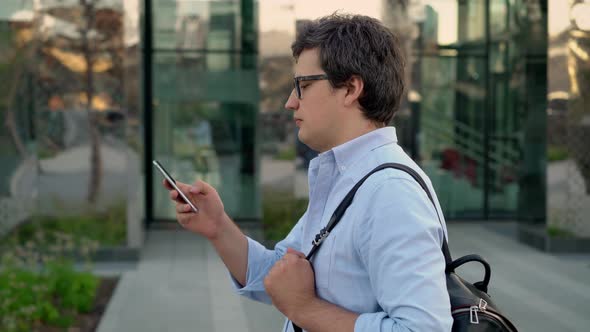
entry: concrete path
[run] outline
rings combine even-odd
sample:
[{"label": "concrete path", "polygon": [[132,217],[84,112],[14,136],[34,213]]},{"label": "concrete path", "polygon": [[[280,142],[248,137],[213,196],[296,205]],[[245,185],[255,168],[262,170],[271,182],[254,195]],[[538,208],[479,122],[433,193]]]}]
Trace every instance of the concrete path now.
[{"label": "concrete path", "polygon": [[[236,295],[231,288],[227,271],[209,244],[201,238],[180,230],[160,231],[148,231],[146,243],[141,260],[135,269],[124,273],[97,332],[162,332],[166,331],[187,332],[213,331],[217,332],[234,331],[280,331],[283,324],[283,316],[270,306],[254,302]],[[494,299],[516,324],[520,331],[558,331],[563,332],[586,331],[590,325],[590,255],[549,255],[523,245],[514,240],[514,224],[452,223],[449,227],[450,247],[455,257],[470,253],[479,253],[488,260],[492,267],[492,275],[490,293]],[[474,264],[460,269],[460,274],[470,281],[480,281],[482,269]]]},{"label": "concrete path", "polygon": [[279,331],[283,323],[283,316],[271,306],[248,300],[233,293],[227,271],[223,264],[207,241],[197,236],[181,230],[149,231],[139,264],[135,270],[124,273],[97,331],[102,332],[157,332],[210,331],[215,332],[238,331]]}]

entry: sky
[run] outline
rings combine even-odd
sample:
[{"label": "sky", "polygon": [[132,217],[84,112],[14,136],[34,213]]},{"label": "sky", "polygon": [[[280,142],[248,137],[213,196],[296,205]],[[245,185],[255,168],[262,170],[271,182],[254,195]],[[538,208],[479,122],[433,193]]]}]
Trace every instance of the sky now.
[{"label": "sky", "polygon": [[295,29],[294,22],[298,19],[313,19],[330,14],[337,10],[346,12],[362,14],[374,17],[380,18],[381,0],[295,0],[259,0],[259,6],[260,10],[259,15],[260,31],[263,32],[275,30],[286,31],[293,34]]},{"label": "sky", "polygon": [[[330,14],[337,10],[354,13],[363,14],[381,19],[381,7],[382,0],[259,0],[260,12],[260,32],[275,30],[285,31],[294,34],[294,23],[296,19],[311,19]],[[458,13],[457,0],[421,0],[421,4],[430,4],[439,16],[439,31],[438,39],[440,44],[448,44],[457,40],[457,17]],[[549,0],[548,5],[549,20],[548,29],[550,35],[555,35],[561,32],[569,26],[569,3],[565,0]]]},{"label": "sky", "polygon": [[[382,0],[285,0],[259,0],[259,5],[260,31],[263,32],[275,30],[286,31],[294,35],[294,23],[296,19],[312,19],[327,15],[339,10],[343,12],[366,15],[382,19]],[[422,0],[421,4],[430,4],[439,15],[439,42],[444,44],[454,42],[457,37],[457,0]]]},{"label": "sky", "polygon": [[[381,19],[381,7],[382,0],[258,0],[260,11],[259,15],[261,32],[274,30],[285,31],[294,35],[294,23],[296,19],[311,19],[330,14],[337,10],[367,15]],[[412,1],[430,5],[439,13],[439,43],[444,44],[452,43],[457,37],[457,0],[414,0]],[[549,35],[555,35],[561,32],[569,26],[569,5],[567,0],[549,0]],[[23,7],[23,0],[0,0],[4,4],[0,5],[0,17],[12,14]],[[138,15],[126,15],[127,20],[126,24],[127,32],[126,36],[133,36],[133,42],[138,38],[137,33],[131,33],[138,28]],[[124,0],[123,4],[128,13],[136,13],[139,5],[139,0]],[[25,0],[29,4],[36,0]],[[114,0],[102,0],[102,2],[109,2]],[[71,2],[77,0],[67,0]]]},{"label": "sky", "polygon": [[561,0],[549,0],[548,5],[548,28],[549,36],[553,36],[560,33],[570,25],[569,16],[569,1]]}]

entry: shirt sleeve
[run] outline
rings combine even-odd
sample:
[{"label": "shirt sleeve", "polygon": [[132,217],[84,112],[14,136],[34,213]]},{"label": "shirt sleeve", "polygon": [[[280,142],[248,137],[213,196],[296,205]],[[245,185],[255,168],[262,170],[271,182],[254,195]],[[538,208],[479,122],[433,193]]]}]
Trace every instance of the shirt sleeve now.
[{"label": "shirt sleeve", "polygon": [[242,285],[229,273],[232,284],[237,293],[256,301],[271,304],[271,300],[265,290],[263,282],[270,269],[274,266],[275,262],[281,258],[286,252],[287,248],[291,248],[300,251],[301,227],[302,222],[306,214],[305,214],[292,229],[286,238],[276,244],[274,250],[267,249],[260,243],[248,237],[248,262],[246,278],[246,285]]},{"label": "shirt sleeve", "polygon": [[449,296],[446,288],[445,261],[441,250],[443,237],[443,228],[430,201],[420,186],[413,180],[400,177],[383,181],[378,184],[371,195],[366,195],[369,214],[359,223],[355,239],[359,257],[368,270],[371,286],[382,312],[362,313],[356,320],[354,331],[451,331],[452,321]]}]

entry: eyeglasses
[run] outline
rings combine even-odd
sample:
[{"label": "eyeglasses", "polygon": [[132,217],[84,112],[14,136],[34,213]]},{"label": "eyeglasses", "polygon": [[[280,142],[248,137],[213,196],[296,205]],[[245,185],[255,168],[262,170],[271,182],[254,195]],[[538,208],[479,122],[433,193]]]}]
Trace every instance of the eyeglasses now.
[{"label": "eyeglasses", "polygon": [[324,80],[328,79],[328,75],[326,74],[322,74],[318,75],[300,76],[294,77],[294,88],[296,92],[296,95],[298,99],[302,99],[302,93],[300,85],[301,80],[302,81],[311,81]]}]

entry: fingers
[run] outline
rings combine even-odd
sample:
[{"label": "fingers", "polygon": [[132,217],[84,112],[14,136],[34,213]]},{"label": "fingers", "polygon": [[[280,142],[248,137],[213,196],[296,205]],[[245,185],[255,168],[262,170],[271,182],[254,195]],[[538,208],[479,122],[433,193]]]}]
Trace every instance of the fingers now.
[{"label": "fingers", "polygon": [[286,253],[283,256],[281,260],[282,261],[287,262],[291,262],[296,261],[302,259],[306,259],[306,256],[302,253],[295,250],[291,248],[288,248]]},{"label": "fingers", "polygon": [[179,203],[183,202],[175,188],[165,179],[162,182],[163,186],[168,190],[169,190],[169,195],[172,200],[177,202]]},{"label": "fingers", "polygon": [[[190,188],[190,186],[182,182],[178,181],[175,182],[175,183],[177,187],[187,193]],[[175,189],[165,178],[162,182],[164,187],[169,190],[175,190]]]},{"label": "fingers", "polygon": [[168,190],[172,190],[174,189],[170,183],[165,179],[161,181],[163,182],[162,183],[164,187]]},{"label": "fingers", "polygon": [[181,213],[183,213],[192,212],[192,208],[187,204],[177,204],[176,207],[176,212],[180,214]]},{"label": "fingers", "polygon": [[191,187],[191,186],[185,183],[184,183],[177,181],[176,182],[176,186],[185,193],[188,193]]},{"label": "fingers", "polygon": [[287,254],[291,254],[296,256],[300,258],[306,258],[306,255],[303,253],[291,248],[287,248]]},{"label": "fingers", "polygon": [[189,215],[185,213],[181,213],[183,214],[177,214],[177,219],[179,223],[183,226],[185,226],[189,224],[191,219]]},{"label": "fingers", "polygon": [[214,190],[214,188],[212,187],[207,183],[203,181],[199,180],[198,180],[193,183],[193,185],[189,187],[188,191],[193,194],[197,194],[206,195]]},{"label": "fingers", "polygon": [[170,190],[169,195],[170,198],[177,203],[185,203],[181,196],[179,194],[175,189],[171,189],[173,190]]},{"label": "fingers", "polygon": [[[163,180],[163,184],[165,188],[169,190],[169,196],[172,200],[177,202],[178,203],[184,203],[184,201],[180,196],[175,188],[173,188],[167,180]],[[190,188],[190,186],[184,183],[176,181],[176,186],[186,194]]]}]

